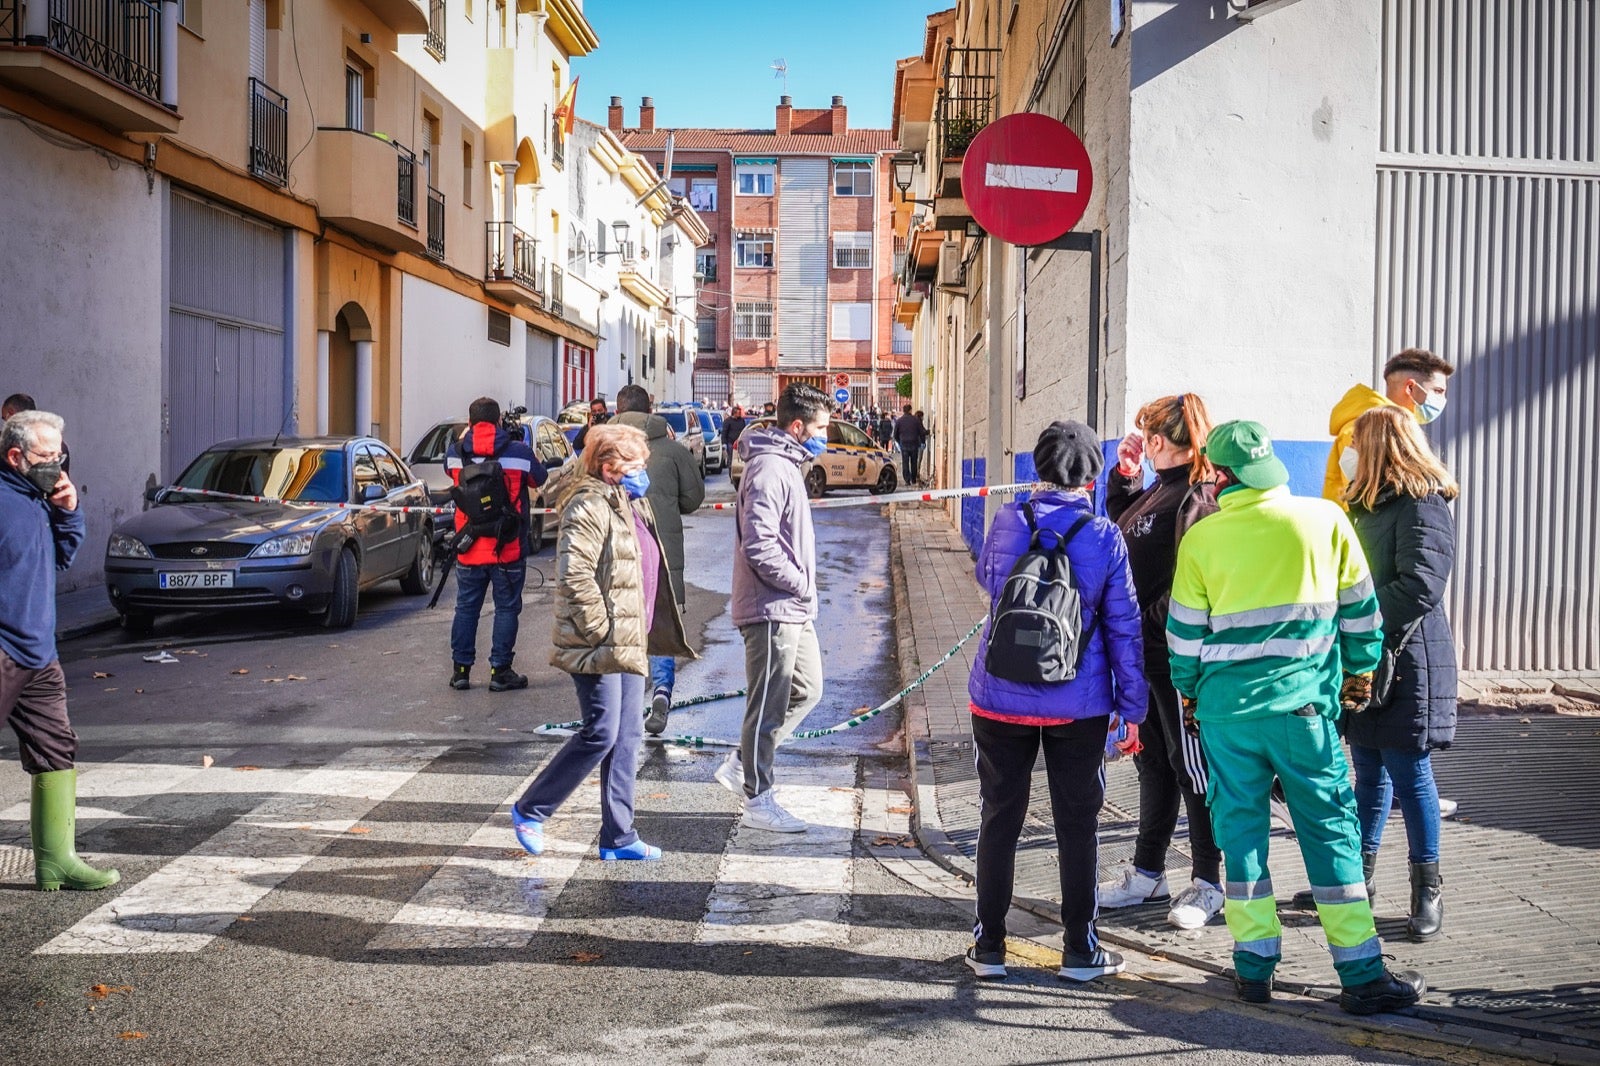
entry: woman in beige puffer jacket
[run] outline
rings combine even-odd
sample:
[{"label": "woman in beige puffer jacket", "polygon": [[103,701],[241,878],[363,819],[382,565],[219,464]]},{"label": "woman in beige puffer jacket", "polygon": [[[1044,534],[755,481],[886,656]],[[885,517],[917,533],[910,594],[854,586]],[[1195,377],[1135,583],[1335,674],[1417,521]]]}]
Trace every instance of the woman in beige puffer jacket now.
[{"label": "woman in beige puffer jacket", "polygon": [[591,427],[579,465],[563,469],[546,492],[561,516],[557,549],[552,664],[574,676],[583,723],[513,806],[512,819],[520,844],[533,855],[542,854],[544,822],[598,766],[602,781],[600,849],[601,859],[660,859],[661,850],[642,841],[633,827],[636,764],[643,733],[644,693],[649,654],[693,656],[687,642],[646,494],[646,436],[632,427],[610,424]]}]

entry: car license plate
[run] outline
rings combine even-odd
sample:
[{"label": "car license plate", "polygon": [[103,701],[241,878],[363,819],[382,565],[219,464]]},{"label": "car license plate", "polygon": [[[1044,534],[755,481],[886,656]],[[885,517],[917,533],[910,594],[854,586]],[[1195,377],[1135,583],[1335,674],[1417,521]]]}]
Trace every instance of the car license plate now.
[{"label": "car license plate", "polygon": [[235,572],[231,570],[214,571],[158,572],[158,587],[164,590],[230,588],[234,587]]}]

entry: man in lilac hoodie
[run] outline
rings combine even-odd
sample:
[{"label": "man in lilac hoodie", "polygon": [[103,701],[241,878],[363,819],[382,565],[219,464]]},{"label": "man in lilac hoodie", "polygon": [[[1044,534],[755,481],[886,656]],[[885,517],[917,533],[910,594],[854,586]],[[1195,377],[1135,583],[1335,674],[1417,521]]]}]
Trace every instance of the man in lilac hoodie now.
[{"label": "man in lilac hoodie", "polygon": [[736,501],[731,610],[746,645],[747,705],[739,750],[730,754],[714,773],[718,782],[744,798],[743,826],[775,832],[805,832],[807,824],[777,804],[773,791],[773,765],[776,750],[820,700],[823,687],[822,662],[814,624],[817,614],[814,536],[810,508],[801,468],[825,450],[830,404],[820,389],[793,383],[780,395],[773,427],[746,432],[737,445],[746,464]]}]

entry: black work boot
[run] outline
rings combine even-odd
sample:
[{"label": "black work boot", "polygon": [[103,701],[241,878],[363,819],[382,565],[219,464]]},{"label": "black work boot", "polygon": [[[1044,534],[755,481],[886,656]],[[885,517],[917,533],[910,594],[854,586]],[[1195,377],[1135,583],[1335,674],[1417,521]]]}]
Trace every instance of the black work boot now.
[{"label": "black work boot", "polygon": [[1245,979],[1235,972],[1234,981],[1237,998],[1243,1002],[1260,1004],[1272,1002],[1273,997],[1273,980],[1270,976],[1262,980]]},{"label": "black work boot", "polygon": [[[1362,852],[1361,856],[1365,886],[1369,902],[1375,899],[1375,880],[1377,861],[1377,853]],[[1291,905],[1294,909],[1309,910],[1316,909],[1313,891],[1308,889],[1296,893],[1292,898]]]},{"label": "black work boot", "polygon": [[1414,1005],[1426,991],[1426,981],[1421,973],[1414,971],[1391,972],[1386,967],[1381,977],[1359,985],[1342,988],[1339,1000],[1340,1007],[1348,1013],[1364,1015],[1397,1010]]},{"label": "black work boot", "polygon": [[1442,932],[1443,911],[1442,890],[1442,879],[1437,862],[1425,863],[1414,863],[1410,865],[1411,898],[1410,903],[1410,915],[1407,925],[1407,937],[1414,942],[1425,942],[1437,938]]},{"label": "black work boot", "polygon": [[449,682],[449,688],[456,690],[467,690],[471,688],[470,674],[471,666],[455,663]]},{"label": "black work boot", "polygon": [[528,684],[527,676],[515,672],[510,665],[492,668],[489,686],[490,692],[499,692],[526,688]]}]

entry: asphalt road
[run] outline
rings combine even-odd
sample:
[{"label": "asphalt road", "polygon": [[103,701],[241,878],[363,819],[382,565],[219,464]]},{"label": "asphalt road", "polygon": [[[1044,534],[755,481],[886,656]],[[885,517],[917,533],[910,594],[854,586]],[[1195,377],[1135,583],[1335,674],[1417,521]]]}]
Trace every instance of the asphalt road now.
[{"label": "asphalt road", "polygon": [[[897,712],[781,756],[780,796],[818,827],[801,839],[737,829],[737,801],[710,778],[720,752],[649,744],[639,772],[639,830],[669,853],[661,864],[597,862],[595,788],[586,784],[550,824],[551,851],[531,860],[515,847],[504,807],[559,743],[532,731],[576,715],[570,680],[546,665],[550,597],[531,576],[516,664],[534,679],[526,692],[447,691],[449,594],[436,612],[394,590],[367,593],[355,629],[332,633],[275,615],[172,619],[139,643],[106,633],[64,646],[74,721],[82,737],[81,848],[121,867],[123,883],[105,894],[36,893],[27,848],[27,786],[8,735],[0,766],[0,1042],[7,1062],[318,1063],[844,1062],[893,1057],[935,1063],[1113,1062],[1204,1054],[1211,1063],[1416,1061],[1347,1046],[1338,1030],[1166,993],[1141,980],[1062,986],[1042,949],[1023,951],[1007,983],[979,985],[962,967],[971,904],[905,880],[927,865],[908,849]],[[807,726],[828,725],[888,696],[895,676],[886,523],[878,507],[818,512],[827,695]],[[689,520],[691,621],[706,655],[680,672],[680,697],[741,686],[742,650],[727,617],[729,517],[709,512]],[[675,712],[668,733],[736,738],[742,705],[734,700]],[[714,478],[713,499],[729,496],[725,477]],[[163,648],[176,663],[143,661]]]}]

